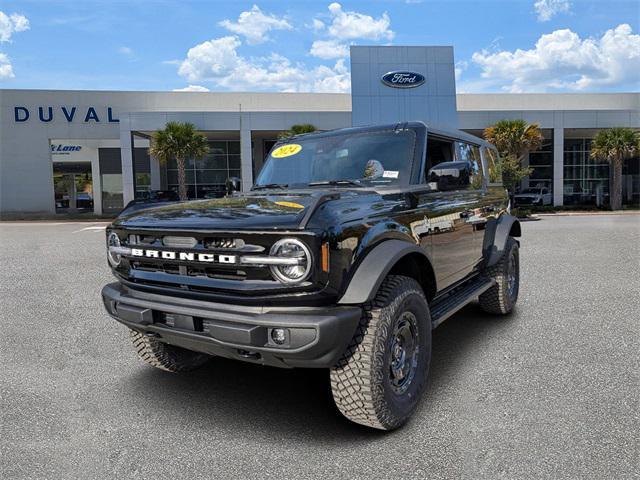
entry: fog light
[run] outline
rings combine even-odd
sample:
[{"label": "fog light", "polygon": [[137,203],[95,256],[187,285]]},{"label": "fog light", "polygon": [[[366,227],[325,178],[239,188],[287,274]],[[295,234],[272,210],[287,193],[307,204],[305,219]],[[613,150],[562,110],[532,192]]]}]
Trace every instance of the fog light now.
[{"label": "fog light", "polygon": [[275,328],[271,330],[271,337],[274,342],[278,345],[282,345],[286,342],[287,338],[287,330],[282,328]]}]

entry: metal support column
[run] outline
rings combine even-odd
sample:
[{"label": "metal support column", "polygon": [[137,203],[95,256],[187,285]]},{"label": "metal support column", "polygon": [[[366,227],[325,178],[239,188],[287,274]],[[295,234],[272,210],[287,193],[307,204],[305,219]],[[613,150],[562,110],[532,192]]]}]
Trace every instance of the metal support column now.
[{"label": "metal support column", "polygon": [[132,132],[127,128],[128,122],[123,122],[121,117],[120,130],[121,160],[123,189],[123,203],[126,205],[135,198],[134,174],[133,155],[133,139]]},{"label": "metal support column", "polygon": [[564,188],[564,129],[561,127],[557,127],[553,129],[553,202],[554,206],[563,206]]},{"label": "metal support column", "polygon": [[92,190],[93,194],[93,199],[94,213],[97,215],[102,215],[103,211],[102,204],[102,190],[100,170],[99,153],[99,149],[96,149],[96,153],[95,157],[91,159]]},{"label": "metal support column", "polygon": [[242,183],[242,191],[247,191],[252,187],[253,183],[252,149],[252,144],[251,131],[248,125],[241,123],[240,138],[241,169]]}]

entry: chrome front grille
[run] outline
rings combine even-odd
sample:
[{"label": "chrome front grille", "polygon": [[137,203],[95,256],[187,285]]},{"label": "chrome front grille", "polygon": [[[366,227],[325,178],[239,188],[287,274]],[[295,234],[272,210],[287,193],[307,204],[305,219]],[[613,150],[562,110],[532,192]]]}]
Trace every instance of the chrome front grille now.
[{"label": "chrome front grille", "polygon": [[[122,246],[128,249],[156,249],[162,251],[170,250],[206,254],[242,256],[249,256],[263,253],[267,249],[262,245],[249,244],[243,239],[231,237],[178,235],[164,234],[149,234],[137,233],[127,235],[127,241]],[[137,277],[136,272],[143,272],[164,274],[194,278],[194,277],[242,281],[246,280],[249,276],[245,265],[235,264],[196,264],[178,259],[156,258],[136,258],[125,255],[128,260],[130,276]],[[252,278],[260,279],[270,279],[268,268],[253,268]],[[175,283],[180,285],[180,280],[176,277]]]},{"label": "chrome front grille", "polygon": [[245,246],[245,242],[241,239],[223,238],[215,238],[206,242],[206,247],[212,249],[240,249]]},{"label": "chrome front grille", "polygon": [[257,253],[265,251],[265,247],[258,245],[251,245],[246,243],[243,239],[238,238],[206,237],[199,239],[187,236],[165,235],[163,236],[155,235],[132,234],[128,236],[127,246],[131,247],[136,246],[165,246],[175,248],[180,248],[214,250],[222,250]]},{"label": "chrome front grille", "polygon": [[[248,296],[254,293],[284,289],[283,283],[273,276],[273,269],[282,266],[297,265],[305,259],[272,254],[273,246],[284,237],[281,232],[219,232],[188,231],[184,232],[167,230],[162,232],[139,229],[126,231],[112,230],[119,235],[121,244],[108,247],[110,252],[115,251],[122,259],[113,269],[125,281],[140,285],[192,291],[215,293],[219,291],[233,291]],[[311,282],[305,281],[295,287],[310,288]],[[307,237],[311,250],[315,247],[312,237]]]},{"label": "chrome front grille", "polygon": [[138,271],[157,272],[175,275],[182,275],[192,277],[200,277],[224,279],[228,279],[241,281],[246,279],[247,275],[246,271],[234,269],[225,269],[213,267],[196,266],[188,265],[182,265],[175,263],[170,263],[146,261],[131,261],[131,268]]}]

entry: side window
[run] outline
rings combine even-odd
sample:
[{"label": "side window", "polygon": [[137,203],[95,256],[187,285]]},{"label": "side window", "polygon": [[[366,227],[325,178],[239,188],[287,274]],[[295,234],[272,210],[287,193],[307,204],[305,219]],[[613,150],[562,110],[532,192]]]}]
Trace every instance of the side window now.
[{"label": "side window", "polygon": [[489,184],[498,185],[502,185],[502,174],[500,170],[500,165],[497,152],[490,148],[485,147],[483,150],[485,158],[486,171],[488,172],[488,180]]},{"label": "side window", "polygon": [[480,149],[477,145],[473,145],[462,142],[455,142],[455,148],[456,160],[466,164],[468,169],[469,181],[467,188],[474,189],[481,189],[483,184],[482,171],[482,163],[480,153]]},{"label": "side window", "polygon": [[440,191],[447,191],[462,190],[470,188],[470,183],[472,176],[471,168],[467,162],[458,161],[455,149],[456,143],[450,140],[428,137],[427,146],[427,157],[425,177],[427,183],[431,190]]}]

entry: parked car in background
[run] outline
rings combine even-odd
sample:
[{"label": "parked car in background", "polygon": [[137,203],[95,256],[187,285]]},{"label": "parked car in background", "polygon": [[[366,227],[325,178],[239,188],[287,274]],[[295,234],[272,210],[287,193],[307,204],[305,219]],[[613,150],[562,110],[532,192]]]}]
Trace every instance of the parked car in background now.
[{"label": "parked car in background", "polygon": [[91,194],[84,192],[79,192],[76,196],[76,207],[79,209],[93,209],[94,204]]},{"label": "parked car in background", "polygon": [[535,206],[552,205],[552,193],[545,187],[526,188],[514,196],[516,205],[533,205]]}]

